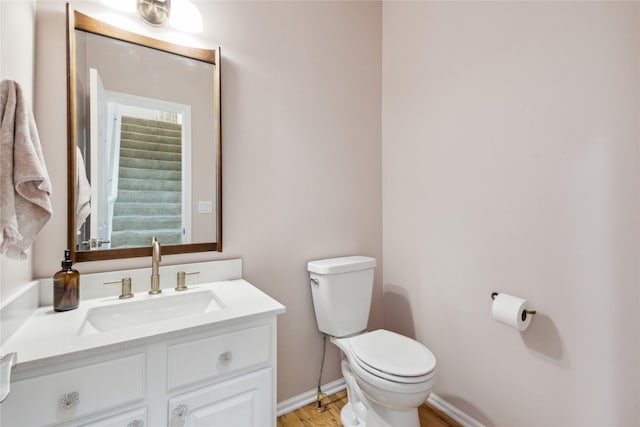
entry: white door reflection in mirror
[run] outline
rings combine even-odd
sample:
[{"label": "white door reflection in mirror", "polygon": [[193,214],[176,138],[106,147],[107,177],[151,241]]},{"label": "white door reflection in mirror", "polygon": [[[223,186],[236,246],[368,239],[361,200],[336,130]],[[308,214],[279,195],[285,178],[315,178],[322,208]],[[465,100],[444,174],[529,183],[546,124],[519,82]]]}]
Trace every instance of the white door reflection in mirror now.
[{"label": "white door reflection in mirror", "polygon": [[87,226],[78,243],[86,249],[122,248],[144,246],[155,236],[165,244],[190,243],[191,236],[191,173],[191,106],[157,99],[131,95],[108,90],[103,87],[97,71],[92,69],[90,73],[90,149],[84,156],[90,159],[90,180],[92,185],[92,208],[88,221],[90,235],[86,236]]},{"label": "white door reflection in mirror", "polygon": [[91,67],[89,78],[89,85],[90,137],[89,156],[85,155],[84,157],[90,159],[89,180],[91,184],[91,199],[95,203],[91,203],[91,213],[89,217],[89,236],[85,236],[83,242],[94,241],[93,248],[104,247],[109,248],[109,221],[107,207],[94,201],[103,199],[106,193],[107,172],[102,164],[109,164],[108,159],[105,163],[107,152],[107,147],[98,141],[108,141],[108,102],[104,86],[97,70]]}]

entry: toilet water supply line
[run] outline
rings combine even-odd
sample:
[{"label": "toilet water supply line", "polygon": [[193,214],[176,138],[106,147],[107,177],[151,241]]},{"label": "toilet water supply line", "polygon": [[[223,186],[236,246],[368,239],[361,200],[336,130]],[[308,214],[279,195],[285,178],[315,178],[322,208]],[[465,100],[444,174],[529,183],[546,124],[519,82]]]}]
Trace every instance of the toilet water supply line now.
[{"label": "toilet water supply line", "polygon": [[327,335],[323,333],[323,346],[322,359],[320,367],[320,371],[318,380],[317,393],[317,405],[316,412],[324,412],[325,408],[322,405],[322,401],[326,396],[321,390],[321,381],[325,359]]}]

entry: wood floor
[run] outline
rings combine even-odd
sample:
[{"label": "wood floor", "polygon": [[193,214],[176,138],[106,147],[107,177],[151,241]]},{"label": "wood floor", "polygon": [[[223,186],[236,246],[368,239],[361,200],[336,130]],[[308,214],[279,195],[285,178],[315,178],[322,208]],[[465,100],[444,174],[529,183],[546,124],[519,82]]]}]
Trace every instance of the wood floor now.
[{"label": "wood floor", "polygon": [[[298,426],[310,427],[341,426],[340,417],[340,411],[347,402],[346,389],[333,395],[327,397],[323,400],[323,404],[326,408],[324,412],[319,413],[316,411],[317,405],[315,402],[305,406],[293,412],[278,417],[277,422],[277,427],[300,427]],[[421,427],[461,427],[461,425],[449,417],[428,404],[423,404],[419,409],[419,415]]]}]

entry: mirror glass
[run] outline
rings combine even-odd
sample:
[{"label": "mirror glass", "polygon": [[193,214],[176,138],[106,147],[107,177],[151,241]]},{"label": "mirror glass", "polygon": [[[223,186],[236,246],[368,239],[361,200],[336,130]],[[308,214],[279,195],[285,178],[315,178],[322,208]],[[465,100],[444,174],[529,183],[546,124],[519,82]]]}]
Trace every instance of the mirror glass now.
[{"label": "mirror glass", "polygon": [[219,50],[187,48],[121,30],[74,11],[69,13],[69,168],[69,246],[73,248],[76,261],[82,261],[150,255],[151,238],[156,236],[165,254],[215,250],[221,251],[220,119]]}]

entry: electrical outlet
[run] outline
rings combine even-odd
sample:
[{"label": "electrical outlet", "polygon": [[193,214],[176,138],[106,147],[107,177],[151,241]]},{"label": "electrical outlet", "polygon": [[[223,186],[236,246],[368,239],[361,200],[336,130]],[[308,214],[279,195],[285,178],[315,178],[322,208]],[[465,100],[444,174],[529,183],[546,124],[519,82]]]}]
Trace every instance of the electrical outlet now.
[{"label": "electrical outlet", "polygon": [[208,214],[212,213],[212,201],[199,201],[198,210],[200,214]]}]

